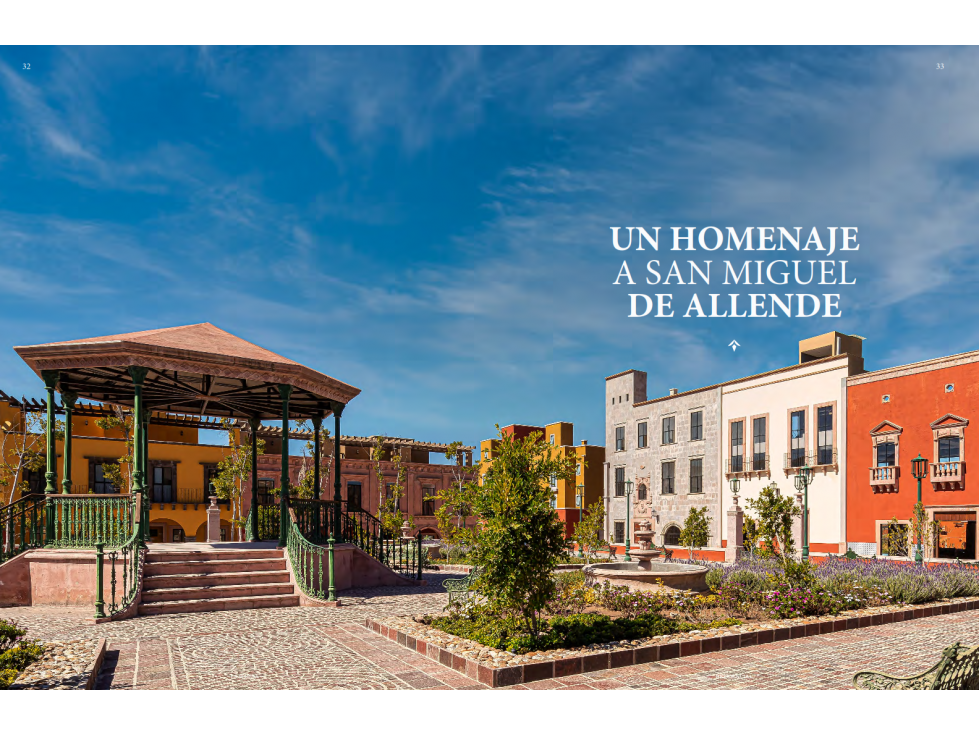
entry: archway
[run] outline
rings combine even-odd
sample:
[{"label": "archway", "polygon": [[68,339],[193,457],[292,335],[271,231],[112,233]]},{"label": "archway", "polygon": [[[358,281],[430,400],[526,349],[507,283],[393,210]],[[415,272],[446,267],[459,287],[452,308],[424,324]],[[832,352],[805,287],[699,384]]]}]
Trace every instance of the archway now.
[{"label": "archway", "polygon": [[675,525],[670,525],[664,532],[664,545],[669,546],[676,546],[680,545],[680,534],[681,532],[679,527]]}]

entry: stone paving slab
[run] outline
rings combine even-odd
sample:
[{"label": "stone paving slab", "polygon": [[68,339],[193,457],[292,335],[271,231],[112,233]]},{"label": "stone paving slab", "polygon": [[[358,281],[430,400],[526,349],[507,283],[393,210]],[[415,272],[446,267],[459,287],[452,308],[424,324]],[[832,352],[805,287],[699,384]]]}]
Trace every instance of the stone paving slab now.
[{"label": "stone paving slab", "polygon": [[[109,644],[97,687],[121,690],[144,689],[397,689],[438,690],[483,688],[476,681],[366,629],[364,619],[439,612],[448,600],[440,587],[445,574],[430,572],[428,586],[366,589],[343,597],[344,606],[337,608],[305,607],[142,617],[94,626],[87,623],[92,610],[44,607],[0,607],[0,618],[12,620],[40,640],[109,639]],[[849,689],[854,672],[871,668],[902,676],[922,672],[936,662],[943,648],[957,641],[979,645],[979,612],[972,611],[778,642],[518,685],[512,688],[534,690],[639,689]]]}]

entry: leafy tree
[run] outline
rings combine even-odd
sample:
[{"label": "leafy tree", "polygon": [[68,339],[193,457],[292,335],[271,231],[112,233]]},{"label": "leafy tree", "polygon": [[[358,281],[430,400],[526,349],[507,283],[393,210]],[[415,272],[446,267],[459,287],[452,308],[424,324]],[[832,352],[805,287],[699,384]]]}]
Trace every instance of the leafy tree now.
[{"label": "leafy tree", "polygon": [[[891,520],[887,527],[885,539],[881,549],[884,555],[907,557],[910,543],[908,528],[898,521],[895,515]],[[916,543],[916,539],[910,542]]]},{"label": "leafy tree", "polygon": [[[245,520],[242,516],[242,498],[244,483],[249,479],[253,469],[251,457],[251,445],[240,443],[240,433],[230,419],[224,417],[221,422],[222,429],[228,434],[228,451],[218,465],[217,474],[214,480],[215,492],[218,498],[228,500],[232,510],[232,526],[236,529],[239,541],[244,539],[243,534]],[[256,452],[260,455],[264,453],[265,441],[258,438]]]},{"label": "leafy tree", "polygon": [[[369,458],[373,464],[378,486],[378,519],[388,537],[396,538],[400,536],[402,526],[406,518],[400,507],[406,486],[406,471],[402,464],[400,452],[394,449],[386,450],[384,446],[385,436],[374,436]],[[386,458],[394,472],[394,481],[388,481],[382,463]],[[409,526],[414,527],[413,518],[409,518]]]},{"label": "leafy tree", "polygon": [[[102,464],[103,477],[121,492],[124,487],[132,493],[134,478],[133,473],[135,465],[134,454],[134,414],[130,412],[124,412],[119,405],[111,405],[115,415],[109,415],[95,420],[95,424],[106,431],[119,430],[123,433],[126,452],[117,462],[107,462]],[[144,481],[149,483],[149,477],[144,477]]]},{"label": "leafy tree", "polygon": [[[315,435],[305,442],[301,452],[302,460],[296,486],[292,488],[295,496],[302,499],[312,499],[315,495],[314,483],[315,479]],[[324,478],[328,480],[333,460],[332,453],[326,452],[326,464],[324,468],[323,463],[326,441],[330,436],[329,429],[321,425],[320,429],[321,467],[321,485]],[[296,426],[298,430],[316,430],[305,420],[299,420]],[[323,498],[322,485],[320,489],[320,497]]]},{"label": "leafy tree", "polygon": [[441,537],[446,543],[455,544],[465,541],[467,535],[466,528],[468,519],[473,513],[473,485],[476,481],[476,474],[473,467],[465,467],[459,462],[461,449],[464,445],[462,441],[455,441],[447,445],[444,455],[449,460],[456,459],[452,466],[452,481],[435,497],[440,502],[435,512]]},{"label": "leafy tree", "polygon": [[757,513],[758,537],[763,541],[767,551],[779,555],[791,555],[795,549],[792,537],[792,518],[801,515],[801,511],[790,497],[780,497],[777,484],[773,482],[762,489],[757,499],[747,499],[746,506]]},{"label": "leafy tree", "polygon": [[490,608],[498,613],[515,616],[534,641],[539,637],[543,610],[556,591],[553,571],[566,549],[563,524],[551,506],[551,492],[549,480],[551,476],[573,480],[575,468],[574,458],[554,458],[539,431],[519,441],[502,432],[496,425],[500,440],[497,455],[482,484],[473,488],[474,512],[481,520],[481,530],[474,534],[469,558],[482,570],[475,589],[485,597]]},{"label": "leafy tree", "polygon": [[608,549],[609,544],[603,537],[605,514],[604,504],[601,500],[589,506],[585,511],[580,521],[576,523],[572,539],[589,559],[601,552]]},{"label": "leafy tree", "polygon": [[692,560],[693,549],[705,547],[709,541],[709,530],[710,516],[707,507],[697,508],[692,506],[681,531],[679,540],[681,545],[688,547],[689,556]]},{"label": "leafy tree", "polygon": [[929,519],[923,503],[918,501],[914,506],[911,518],[906,526],[906,543],[907,547],[917,546],[920,534],[922,549],[922,557],[925,553],[925,548],[934,548],[940,537],[940,523]]},{"label": "leafy tree", "polygon": [[753,553],[757,547],[759,536],[758,526],[754,518],[744,514],[743,519],[743,548],[750,553]]},{"label": "leafy tree", "polygon": [[[7,420],[2,427],[2,439],[0,439],[0,485],[7,490],[7,502],[0,500],[0,504],[8,504],[14,501],[16,492],[19,488],[21,498],[29,493],[29,487],[25,478],[26,471],[43,471],[46,467],[46,417],[44,413],[21,411],[22,424],[16,426]],[[56,420],[55,429],[57,441],[64,438],[64,422]]]}]

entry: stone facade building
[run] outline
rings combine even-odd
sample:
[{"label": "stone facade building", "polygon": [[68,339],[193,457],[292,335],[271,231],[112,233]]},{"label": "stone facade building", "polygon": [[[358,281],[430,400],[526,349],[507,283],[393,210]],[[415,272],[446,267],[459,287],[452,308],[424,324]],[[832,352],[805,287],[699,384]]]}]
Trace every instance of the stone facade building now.
[{"label": "stone facade building", "polygon": [[630,541],[641,520],[650,519],[657,544],[676,545],[680,528],[693,506],[711,508],[710,545],[720,546],[721,527],[719,473],[719,415],[720,389],[715,386],[680,393],[674,390],[668,396],[646,399],[646,372],[631,370],[606,378],[606,440],[607,444],[606,479],[606,535],[616,546],[625,543],[627,482],[631,481]]}]

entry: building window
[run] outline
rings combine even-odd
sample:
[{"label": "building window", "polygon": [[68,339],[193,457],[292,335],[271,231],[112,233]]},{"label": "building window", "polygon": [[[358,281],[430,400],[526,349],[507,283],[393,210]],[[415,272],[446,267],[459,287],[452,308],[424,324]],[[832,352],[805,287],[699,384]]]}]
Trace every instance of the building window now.
[{"label": "building window", "polygon": [[690,459],[690,493],[702,493],[703,489],[703,458]]},{"label": "building window", "polygon": [[892,442],[877,443],[876,450],[876,466],[881,467],[890,467],[895,466],[896,452],[896,444]]},{"label": "building window", "polygon": [[791,412],[790,421],[790,466],[796,468],[804,466],[806,458],[805,454],[806,446],[805,419],[805,410]]},{"label": "building window", "polygon": [[555,434],[550,434],[549,437],[549,442],[552,446],[555,445]]},{"label": "building window", "polygon": [[946,384],[944,389],[946,393],[950,393],[954,391],[954,384],[950,383]]},{"label": "building window", "polygon": [[889,394],[886,394],[882,396],[882,403],[889,403],[891,398]]},{"label": "building window", "polygon": [[552,474],[549,479],[549,483],[551,488],[555,490],[556,490],[557,486],[557,482],[558,482],[556,474]]},{"label": "building window", "polygon": [[637,447],[641,449],[647,447],[647,422],[642,422],[638,424]]},{"label": "building window", "polygon": [[485,460],[489,460],[489,453],[490,453],[488,449],[484,449],[483,454],[484,461]]},{"label": "building window", "polygon": [[580,462],[576,464],[576,475],[579,476],[581,475],[582,465]]},{"label": "building window", "polygon": [[675,546],[680,545],[680,528],[675,525],[671,525],[664,533],[664,545]]},{"label": "building window", "polygon": [[691,431],[690,436],[691,441],[703,439],[703,415],[702,411],[696,411],[691,413],[690,422]]},{"label": "building window", "polygon": [[833,458],[833,410],[832,406],[822,406],[817,409],[817,465],[829,465],[834,463]]},{"label": "building window", "polygon": [[675,416],[664,417],[662,421],[662,444],[673,444],[675,441]]},{"label": "building window", "polygon": [[735,421],[730,424],[731,458],[730,472],[742,472],[744,469],[744,420]]},{"label": "building window", "polygon": [[637,500],[647,500],[647,488],[644,483],[640,483],[637,490]]},{"label": "building window", "polygon": [[362,484],[359,482],[347,482],[347,509],[353,511],[362,510]]},{"label": "building window", "polygon": [[938,453],[939,463],[957,462],[960,461],[960,439],[956,436],[939,438],[938,443]]},{"label": "building window", "polygon": [[46,486],[46,472],[40,469],[36,470],[26,468],[23,472],[23,481],[27,483],[28,488],[27,493],[32,494],[44,493]]},{"label": "building window", "polygon": [[767,421],[765,417],[753,418],[752,424],[753,432],[753,443],[752,466],[752,471],[764,471],[766,468],[767,438]]},{"label": "building window", "polygon": [[175,502],[173,476],[174,471],[172,466],[154,466],[152,469],[152,497],[150,501],[160,503]]},{"label": "building window", "polygon": [[661,467],[662,479],[662,494],[674,494],[675,488],[674,482],[675,480],[675,462],[671,461],[662,463]]},{"label": "building window", "polygon": [[[218,465],[214,464],[205,464],[203,467],[204,478],[203,491],[203,497],[200,502],[209,502],[208,498],[215,493],[215,489],[211,489],[213,484],[216,489],[216,485],[219,472]],[[218,504],[230,504],[230,498],[218,499]]]},{"label": "building window", "polygon": [[614,523],[614,541],[616,544],[620,544],[624,543],[625,535],[625,523],[618,521]]},{"label": "building window", "polygon": [[907,557],[909,552],[907,538],[907,529],[904,523],[884,523],[880,525],[880,554],[886,556],[892,556]]},{"label": "building window", "polygon": [[[111,464],[116,462],[97,460],[90,460],[89,469],[89,484],[94,494],[119,494],[119,489],[113,486],[110,481],[106,478],[103,469],[103,464]],[[41,487],[38,491],[44,491],[45,484],[42,482]],[[43,473],[37,472],[43,476]]]},{"label": "building window", "polygon": [[424,486],[422,493],[423,497],[422,510],[422,515],[429,516],[435,515],[435,497],[436,493],[434,487],[430,486]]},{"label": "building window", "polygon": [[616,497],[625,497],[625,471],[624,467],[617,467],[615,470],[615,482],[614,491]]},{"label": "building window", "polygon": [[624,436],[625,426],[618,426],[615,430],[615,451],[625,451],[624,440]]}]

